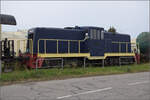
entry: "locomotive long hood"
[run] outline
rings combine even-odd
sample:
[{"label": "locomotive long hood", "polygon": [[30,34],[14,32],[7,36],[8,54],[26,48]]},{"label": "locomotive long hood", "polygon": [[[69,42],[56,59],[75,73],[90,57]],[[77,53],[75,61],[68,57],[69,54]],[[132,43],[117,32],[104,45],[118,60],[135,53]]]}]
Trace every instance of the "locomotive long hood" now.
[{"label": "locomotive long hood", "polygon": [[0,24],[11,25],[16,25],[17,24],[14,16],[10,15],[0,14]]}]

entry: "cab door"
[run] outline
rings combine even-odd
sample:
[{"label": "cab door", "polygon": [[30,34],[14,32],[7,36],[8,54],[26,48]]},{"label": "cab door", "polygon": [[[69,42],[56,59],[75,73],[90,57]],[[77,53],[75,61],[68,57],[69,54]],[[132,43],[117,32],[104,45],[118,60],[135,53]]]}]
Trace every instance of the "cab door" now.
[{"label": "cab door", "polygon": [[89,34],[90,32],[89,36],[90,34],[90,38],[88,43],[89,47],[90,55],[93,56],[104,56],[105,45],[103,44],[105,44],[104,37],[104,33],[102,33],[102,31],[98,29],[90,29]]}]

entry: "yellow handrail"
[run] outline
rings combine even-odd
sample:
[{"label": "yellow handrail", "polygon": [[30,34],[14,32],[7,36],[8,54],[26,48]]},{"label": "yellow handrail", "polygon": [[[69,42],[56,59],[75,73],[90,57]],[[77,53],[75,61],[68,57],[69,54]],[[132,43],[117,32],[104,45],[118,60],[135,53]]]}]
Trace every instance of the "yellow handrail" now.
[{"label": "yellow handrail", "polygon": [[70,53],[70,40],[68,40],[68,53]]},{"label": "yellow handrail", "polygon": [[121,50],[121,43],[119,43],[119,54]]},{"label": "yellow handrail", "polygon": [[44,52],[46,55],[47,51],[46,53],[47,47],[46,42],[49,41],[56,41],[57,50],[56,51],[58,55],[59,51],[59,41],[64,41],[68,42],[68,53],[70,53],[70,41],[73,42],[78,42],[78,53],[80,53],[80,43],[86,40],[72,40],[58,39],[39,39],[38,42],[38,53],[39,55],[39,50],[40,46],[39,48],[40,44],[39,46],[40,41],[44,41]]},{"label": "yellow handrail", "polygon": [[[57,40],[60,41],[69,41],[66,39],[38,39],[41,40],[46,40],[57,41]],[[68,40],[71,41],[83,41],[81,42],[85,41],[85,39],[83,40]]]},{"label": "yellow handrail", "polygon": [[126,43],[126,53],[128,53],[128,43]]},{"label": "yellow handrail", "polygon": [[78,42],[78,51],[79,49],[78,53],[80,53],[80,39]]},{"label": "yellow handrail", "polygon": [[121,44],[126,44],[126,53],[128,53],[128,44],[135,44],[137,43],[127,42],[122,42],[112,41],[112,43],[120,44],[119,45],[119,54],[121,50]]},{"label": "yellow handrail", "polygon": [[38,40],[38,56],[39,54],[39,41],[41,40]]},{"label": "yellow handrail", "polygon": [[46,55],[46,40],[44,40],[44,51]]},{"label": "yellow handrail", "polygon": [[57,55],[59,53],[58,48],[58,39],[57,42]]}]

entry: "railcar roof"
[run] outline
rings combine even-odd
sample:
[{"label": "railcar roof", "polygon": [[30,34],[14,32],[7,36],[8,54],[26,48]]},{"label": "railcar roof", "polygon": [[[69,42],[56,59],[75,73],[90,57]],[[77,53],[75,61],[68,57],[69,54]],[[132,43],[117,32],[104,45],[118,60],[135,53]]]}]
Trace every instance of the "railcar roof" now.
[{"label": "railcar roof", "polygon": [[[66,30],[66,31],[84,31],[84,29],[95,28],[95,29],[101,29],[104,30],[104,28],[101,27],[95,27],[95,26],[75,26],[75,27],[71,27],[71,28],[55,28],[55,27],[35,27],[35,28],[32,28],[28,30],[28,32],[29,34],[34,33],[37,29],[40,29],[40,30],[60,30],[60,31],[62,30],[62,31],[65,31]],[[127,35],[130,36],[129,34],[119,33],[117,32],[117,33],[115,33],[115,34],[117,34],[117,35],[124,35],[127,36]],[[105,31],[104,33],[106,33],[106,34],[114,34],[114,33]],[[77,27],[79,27],[77,28]],[[79,28],[79,29],[78,29]]]},{"label": "railcar roof", "polygon": [[91,28],[101,28],[103,27],[91,26],[81,26],[79,27]]},{"label": "railcar roof", "polygon": [[29,30],[43,29],[47,29],[60,30],[67,30],[78,29],[79,27],[79,30],[85,28],[87,29],[88,28],[103,29],[105,29],[101,27],[89,26],[76,26],[74,27],[68,27],[62,28],[48,27],[38,27],[30,29]]},{"label": "railcar roof", "polygon": [[103,32],[106,34],[115,34],[113,35],[117,34],[115,35],[120,35],[131,36],[129,34],[121,33],[115,32],[117,33],[107,32]]},{"label": "railcar roof", "polygon": [[45,31],[52,30],[56,31],[54,30],[59,31],[63,31],[61,32],[65,31],[76,32],[82,32],[86,30],[80,29],[67,29],[61,28],[57,28],[49,27],[51,28],[45,27],[35,27],[37,28],[33,28],[28,30],[28,34],[30,34],[34,33],[39,30],[47,30]]},{"label": "railcar roof", "polygon": [[71,28],[61,28],[49,27],[38,27],[29,29],[30,30],[43,29],[47,29],[60,30],[71,30]]}]

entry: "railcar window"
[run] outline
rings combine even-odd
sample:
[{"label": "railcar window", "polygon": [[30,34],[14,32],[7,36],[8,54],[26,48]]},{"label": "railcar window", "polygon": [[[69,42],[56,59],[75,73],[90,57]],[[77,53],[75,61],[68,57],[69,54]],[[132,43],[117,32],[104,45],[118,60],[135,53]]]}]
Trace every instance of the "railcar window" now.
[{"label": "railcar window", "polygon": [[90,32],[90,39],[92,39],[103,40],[104,38],[104,31],[100,32],[102,31],[95,29],[91,29]]},{"label": "railcar window", "polygon": [[97,30],[97,39],[100,40],[100,30]]},{"label": "railcar window", "polygon": [[90,33],[90,38],[93,39],[93,30],[91,28]]},{"label": "railcar window", "polygon": [[105,39],[104,38],[104,31],[101,31],[101,40]]},{"label": "railcar window", "polygon": [[95,28],[93,31],[94,38],[92,39],[97,39],[96,33],[97,35],[97,30]]}]

